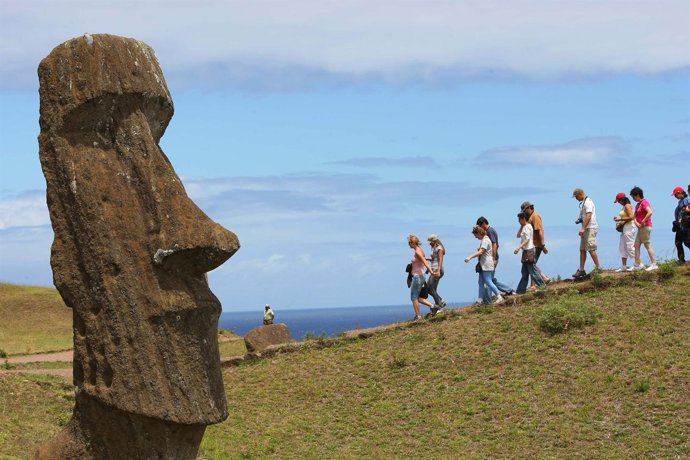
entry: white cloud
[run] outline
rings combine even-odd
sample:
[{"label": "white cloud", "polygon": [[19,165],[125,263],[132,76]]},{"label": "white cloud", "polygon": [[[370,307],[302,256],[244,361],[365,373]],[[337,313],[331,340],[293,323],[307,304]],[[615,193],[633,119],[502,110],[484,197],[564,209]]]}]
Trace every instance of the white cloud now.
[{"label": "white cloud", "polygon": [[45,191],[29,191],[21,194],[0,196],[0,230],[15,227],[21,227],[38,226],[50,224],[50,220],[46,200],[46,196]]},{"label": "white cloud", "polygon": [[546,0],[395,1],[391,0],[333,2],[297,0],[289,2],[121,2],[4,0],[0,24],[0,79],[5,87],[34,86],[36,65],[57,44],[84,33],[109,33],[139,38],[154,47],[170,82],[174,84],[231,84],[273,86],[293,86],[325,81],[357,81],[370,78],[394,81],[423,81],[452,80],[468,76],[504,74],[535,78],[605,74],[613,72],[655,73],[690,68],[690,3],[684,0],[642,1],[638,0],[557,2]]},{"label": "white cloud", "polygon": [[602,166],[610,165],[617,160],[622,160],[629,147],[622,138],[610,136],[612,137],[581,138],[560,144],[517,146],[504,147],[487,150],[474,159],[477,163],[506,168],[521,167],[525,168],[546,167],[568,167],[585,168],[593,165]]}]

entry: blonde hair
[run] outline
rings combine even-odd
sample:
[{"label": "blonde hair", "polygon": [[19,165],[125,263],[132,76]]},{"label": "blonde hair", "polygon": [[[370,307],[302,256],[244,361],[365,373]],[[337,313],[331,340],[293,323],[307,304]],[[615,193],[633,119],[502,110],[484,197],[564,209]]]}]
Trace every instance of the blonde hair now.
[{"label": "blonde hair", "polygon": [[486,230],[483,228],[479,226],[475,226],[472,230],[472,234],[474,235],[478,235],[482,237],[486,235]]},{"label": "blonde hair", "polygon": [[415,235],[410,235],[407,237],[408,243],[414,244],[412,245],[416,246],[420,246],[421,244],[420,238]]}]

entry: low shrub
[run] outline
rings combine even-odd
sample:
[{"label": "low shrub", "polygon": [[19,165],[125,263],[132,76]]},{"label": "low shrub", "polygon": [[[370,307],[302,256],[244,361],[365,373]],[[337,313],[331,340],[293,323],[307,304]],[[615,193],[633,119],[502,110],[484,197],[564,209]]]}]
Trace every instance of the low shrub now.
[{"label": "low shrub", "polygon": [[634,388],[635,392],[640,393],[644,393],[648,391],[650,387],[650,383],[648,379],[644,378],[635,383]]},{"label": "low shrub", "polygon": [[0,349],[0,358],[7,358],[7,353],[2,349]]},{"label": "low shrub", "polygon": [[396,356],[393,360],[389,365],[389,368],[394,370],[396,369],[400,369],[405,367],[408,365],[407,361],[405,357]]},{"label": "low shrub", "polygon": [[588,302],[587,299],[572,295],[565,295],[547,303],[542,309],[537,312],[536,321],[541,329],[552,334],[560,333],[572,328],[580,328],[586,325],[594,324],[602,314],[598,307]]},{"label": "low shrub", "polygon": [[659,264],[657,272],[659,280],[665,281],[669,280],[675,276],[677,267],[677,263],[674,261],[668,261]]}]

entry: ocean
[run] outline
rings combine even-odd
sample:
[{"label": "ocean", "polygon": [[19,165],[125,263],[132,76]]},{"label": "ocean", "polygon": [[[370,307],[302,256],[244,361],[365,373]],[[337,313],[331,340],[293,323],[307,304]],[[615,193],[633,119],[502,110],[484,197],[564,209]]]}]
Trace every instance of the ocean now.
[{"label": "ocean", "polygon": [[[414,311],[411,305],[401,305],[366,307],[348,307],[282,310],[273,306],[275,316],[274,323],[286,323],[294,339],[301,340],[307,334],[334,336],[348,330],[372,327],[413,319]],[[226,330],[230,330],[239,335],[243,335],[262,324],[263,316],[263,308],[253,311],[223,312],[220,317],[219,327]],[[448,308],[460,308],[472,302],[449,305]],[[422,306],[422,314],[428,313],[428,307]]]}]

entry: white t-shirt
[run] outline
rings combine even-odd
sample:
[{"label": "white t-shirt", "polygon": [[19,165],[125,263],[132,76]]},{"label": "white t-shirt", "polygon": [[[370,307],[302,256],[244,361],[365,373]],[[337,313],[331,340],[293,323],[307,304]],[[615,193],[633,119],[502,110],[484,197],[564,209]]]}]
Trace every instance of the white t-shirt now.
[{"label": "white t-shirt", "polygon": [[585,197],[581,205],[581,209],[580,218],[584,221],[587,213],[591,213],[591,220],[586,228],[598,228],[598,225],[596,217],[596,211],[595,206],[591,198]]},{"label": "white t-shirt", "polygon": [[479,261],[482,271],[492,271],[495,269],[493,260],[492,251],[492,245],[491,241],[489,237],[485,235],[481,241],[478,249],[484,249],[484,253],[480,257]]},{"label": "white t-shirt", "polygon": [[528,242],[524,247],[523,245],[523,250],[528,249],[534,249],[533,236],[533,228],[531,224],[527,223],[522,227],[520,235],[521,243],[527,240]]}]

